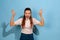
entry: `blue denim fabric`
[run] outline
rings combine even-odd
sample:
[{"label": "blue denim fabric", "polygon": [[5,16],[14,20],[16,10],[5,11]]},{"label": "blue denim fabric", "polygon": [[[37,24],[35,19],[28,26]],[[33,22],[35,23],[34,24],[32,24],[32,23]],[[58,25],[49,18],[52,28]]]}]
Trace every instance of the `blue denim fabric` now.
[{"label": "blue denim fabric", "polygon": [[20,40],[34,40],[33,34],[27,34],[21,33],[21,35]]}]

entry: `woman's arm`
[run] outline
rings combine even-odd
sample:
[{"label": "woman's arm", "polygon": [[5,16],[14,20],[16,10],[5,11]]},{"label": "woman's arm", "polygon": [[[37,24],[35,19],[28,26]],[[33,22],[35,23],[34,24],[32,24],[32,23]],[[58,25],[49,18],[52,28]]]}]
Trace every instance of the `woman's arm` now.
[{"label": "woman's arm", "polygon": [[14,20],[15,14],[14,10],[12,10],[12,16],[10,22],[10,26],[15,26]]},{"label": "woman's arm", "polygon": [[39,24],[41,26],[45,25],[44,24],[44,19],[42,15],[42,8],[39,13],[41,20]]}]

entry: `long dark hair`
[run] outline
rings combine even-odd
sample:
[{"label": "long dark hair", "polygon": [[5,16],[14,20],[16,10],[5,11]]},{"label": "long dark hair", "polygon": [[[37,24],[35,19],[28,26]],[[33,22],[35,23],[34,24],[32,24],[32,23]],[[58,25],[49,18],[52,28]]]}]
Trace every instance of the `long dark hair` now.
[{"label": "long dark hair", "polygon": [[[25,26],[25,22],[26,18],[24,14],[23,18],[22,23],[22,28],[26,27]],[[31,14],[30,17],[29,20],[30,18],[30,24],[32,29],[33,24],[32,17],[32,16]],[[31,13],[32,13],[30,8],[25,8],[24,13],[25,13],[26,10],[30,10]]]}]

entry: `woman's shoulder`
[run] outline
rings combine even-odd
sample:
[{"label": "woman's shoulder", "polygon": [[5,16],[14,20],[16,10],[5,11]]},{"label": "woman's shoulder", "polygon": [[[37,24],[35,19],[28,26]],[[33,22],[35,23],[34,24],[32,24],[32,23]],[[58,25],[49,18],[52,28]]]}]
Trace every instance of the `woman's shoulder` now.
[{"label": "woman's shoulder", "polygon": [[37,19],[33,17],[32,19],[34,20]]},{"label": "woman's shoulder", "polygon": [[23,18],[19,18],[19,20],[23,20]]}]

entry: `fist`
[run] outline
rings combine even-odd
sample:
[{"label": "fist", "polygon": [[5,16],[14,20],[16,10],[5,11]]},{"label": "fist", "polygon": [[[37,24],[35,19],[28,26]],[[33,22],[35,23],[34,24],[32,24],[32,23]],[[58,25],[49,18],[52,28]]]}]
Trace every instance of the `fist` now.
[{"label": "fist", "polygon": [[42,9],[40,9],[39,15],[42,17]]},{"label": "fist", "polygon": [[12,12],[11,10],[13,16],[15,16],[16,15],[14,10],[12,8]]}]

